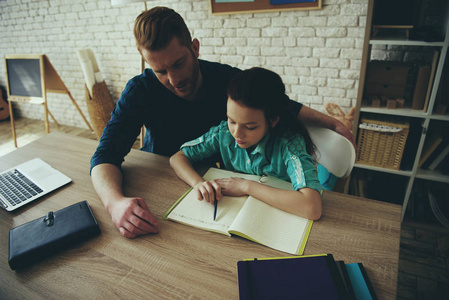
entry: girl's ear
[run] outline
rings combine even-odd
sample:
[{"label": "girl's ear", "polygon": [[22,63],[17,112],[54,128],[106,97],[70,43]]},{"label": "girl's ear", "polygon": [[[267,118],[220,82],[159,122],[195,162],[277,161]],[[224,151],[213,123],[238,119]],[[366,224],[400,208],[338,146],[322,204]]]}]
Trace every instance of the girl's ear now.
[{"label": "girl's ear", "polygon": [[272,118],[271,123],[271,127],[274,128],[277,124],[279,122],[280,116],[275,116],[277,117]]}]

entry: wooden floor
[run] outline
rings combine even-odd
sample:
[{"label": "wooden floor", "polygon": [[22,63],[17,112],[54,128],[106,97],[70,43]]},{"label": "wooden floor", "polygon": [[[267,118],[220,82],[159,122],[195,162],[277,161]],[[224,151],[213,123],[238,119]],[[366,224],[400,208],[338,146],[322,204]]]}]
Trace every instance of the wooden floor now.
[{"label": "wooden floor", "polygon": [[449,299],[449,230],[436,223],[432,225],[413,222],[403,222],[401,226],[401,235],[398,277],[397,300],[420,300],[424,299],[435,300],[445,300]]},{"label": "wooden floor", "polygon": [[[15,119],[15,125],[18,147],[23,146],[37,139],[45,134],[45,126],[43,121],[23,118]],[[9,120],[0,121],[0,157],[14,150],[15,150],[10,122]],[[56,124],[50,122],[50,132],[62,132],[68,134],[96,140],[95,134],[86,129],[62,125],[57,126]]]},{"label": "wooden floor", "polygon": [[[15,127],[18,147],[21,147],[37,139],[45,134],[45,126],[44,121],[24,118],[15,119]],[[11,126],[9,120],[0,121],[0,157],[16,149],[13,140]],[[97,140],[95,133],[87,129],[70,126],[62,125],[57,126],[55,123],[50,122],[50,132],[61,132],[76,136]],[[139,149],[139,141],[138,139],[132,148]]]},{"label": "wooden floor", "polygon": [[[420,300],[424,299],[439,300],[445,300],[449,299],[449,230],[434,224],[425,226],[418,223],[404,222],[401,227],[401,245],[399,261],[397,296],[397,300]],[[19,148],[37,139],[45,134],[44,125],[43,121],[21,118],[16,121],[16,128],[18,144]],[[11,127],[9,121],[0,121],[0,157],[15,149],[12,139]],[[50,131],[58,131],[64,133],[96,140],[95,134],[85,129],[62,125],[58,126],[51,122]],[[137,140],[133,148],[138,148],[139,144]]]}]

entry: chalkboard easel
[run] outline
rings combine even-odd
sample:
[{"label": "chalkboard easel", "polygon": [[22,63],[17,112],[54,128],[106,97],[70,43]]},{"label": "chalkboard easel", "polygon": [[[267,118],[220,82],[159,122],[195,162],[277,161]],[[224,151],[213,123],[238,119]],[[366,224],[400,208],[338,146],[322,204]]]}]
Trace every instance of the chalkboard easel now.
[{"label": "chalkboard easel", "polygon": [[48,109],[47,104],[47,92],[67,94],[91,131],[94,131],[74,99],[49,60],[46,55],[40,54],[30,54],[28,55],[5,55],[5,60],[6,72],[7,92],[9,103],[10,117],[15,148],[17,143],[13,113],[12,102],[18,102],[43,105],[45,114],[45,127],[46,133],[50,133],[48,118],[48,114],[58,126],[59,125],[54,117]]}]

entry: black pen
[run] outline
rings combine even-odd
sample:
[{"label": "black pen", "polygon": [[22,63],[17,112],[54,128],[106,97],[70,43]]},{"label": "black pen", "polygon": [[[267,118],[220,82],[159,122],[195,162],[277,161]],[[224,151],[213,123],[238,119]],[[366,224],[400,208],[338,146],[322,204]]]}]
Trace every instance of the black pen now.
[{"label": "black pen", "polygon": [[214,204],[214,222],[216,220],[216,216],[217,212],[218,203],[217,199],[213,200],[215,201]]}]

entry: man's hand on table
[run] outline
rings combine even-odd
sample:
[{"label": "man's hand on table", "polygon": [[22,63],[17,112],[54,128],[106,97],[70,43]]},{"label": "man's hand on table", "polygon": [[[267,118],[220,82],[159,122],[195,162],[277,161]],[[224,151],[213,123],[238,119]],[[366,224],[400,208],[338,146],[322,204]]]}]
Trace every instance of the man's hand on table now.
[{"label": "man's hand on table", "polygon": [[122,235],[128,238],[134,238],[138,236],[143,235],[158,233],[158,222],[154,216],[151,213],[143,198],[137,198],[125,197],[115,201],[113,201],[109,204],[107,209],[112,219],[112,221]]}]

